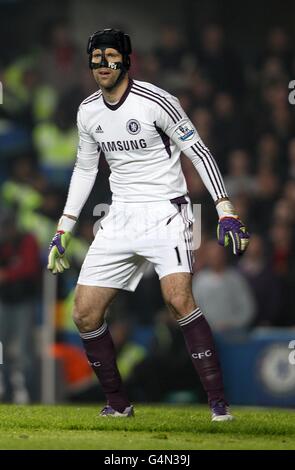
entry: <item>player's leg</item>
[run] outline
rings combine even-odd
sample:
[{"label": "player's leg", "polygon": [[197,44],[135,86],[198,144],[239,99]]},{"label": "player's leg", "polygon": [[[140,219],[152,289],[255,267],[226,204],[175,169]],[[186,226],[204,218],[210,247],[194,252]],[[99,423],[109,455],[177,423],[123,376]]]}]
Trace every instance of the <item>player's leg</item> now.
[{"label": "player's leg", "polygon": [[183,333],[188,351],[194,366],[199,376],[205,390],[208,396],[208,403],[212,410],[212,419],[215,421],[233,419],[228,411],[224,393],[222,374],[210,326],[202,312],[196,304],[192,294],[192,287],[191,274],[184,272],[167,275],[161,278],[161,288],[164,300],[177,321]]},{"label": "player's leg", "polygon": [[122,289],[130,291],[134,291],[144,272],[146,263],[145,259],[135,255],[132,244],[127,237],[122,235],[131,217],[125,217],[124,204],[112,204],[108,216],[103,220],[102,227],[97,233],[83,263],[79,277],[75,300],[74,320],[80,332],[89,361],[101,384],[102,388],[106,395],[108,406],[101,412],[102,416],[132,416],[133,408],[126,397],[116,363],[115,350],[111,336],[104,318],[106,310],[118,291]]},{"label": "player's leg", "polygon": [[164,205],[158,217],[150,215],[150,239],[141,253],[153,264],[161,282],[161,287],[164,299],[177,321],[183,333],[188,350],[194,366],[199,375],[204,388],[207,393],[209,404],[212,410],[212,418],[216,420],[231,419],[227,411],[227,404],[224,397],[222,375],[210,328],[203,314],[196,304],[192,294],[191,281],[194,261],[193,256],[193,216],[188,196],[175,199]]},{"label": "player's leg", "polygon": [[119,290],[115,288],[81,285],[77,284],[73,317],[75,323],[79,331],[85,350],[88,360],[100,383],[107,400],[107,405],[103,410],[102,415],[130,416],[134,413],[122,384],[122,381],[117,367],[115,350],[111,335],[107,326],[105,319],[105,312]]},{"label": "player's leg", "polygon": [[100,328],[104,324],[106,310],[114,299],[118,292],[118,288],[105,287],[82,285],[78,284],[76,288],[73,315],[73,319],[80,333],[88,333]]}]

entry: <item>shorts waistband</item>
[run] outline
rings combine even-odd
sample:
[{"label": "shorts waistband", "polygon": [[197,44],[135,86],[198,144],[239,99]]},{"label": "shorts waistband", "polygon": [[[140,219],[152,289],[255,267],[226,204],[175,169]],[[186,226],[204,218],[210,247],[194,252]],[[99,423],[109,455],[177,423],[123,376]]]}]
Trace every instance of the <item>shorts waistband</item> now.
[{"label": "shorts waistband", "polygon": [[155,201],[135,202],[125,202],[121,201],[113,200],[111,205],[115,206],[130,207],[130,208],[135,207],[141,207],[152,206],[157,207],[164,206],[168,204],[174,204],[178,205],[187,204],[189,203],[189,196],[187,195],[182,195],[184,196],[179,196],[175,198],[171,199]]}]

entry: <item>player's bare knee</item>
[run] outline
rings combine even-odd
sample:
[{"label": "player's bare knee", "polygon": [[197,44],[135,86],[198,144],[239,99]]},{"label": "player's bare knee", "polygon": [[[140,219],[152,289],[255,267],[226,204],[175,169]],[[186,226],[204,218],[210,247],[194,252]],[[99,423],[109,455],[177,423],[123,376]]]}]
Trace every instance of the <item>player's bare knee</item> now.
[{"label": "player's bare knee", "polygon": [[73,320],[75,324],[80,332],[85,332],[92,331],[100,327],[103,322],[103,318],[100,318],[99,312],[94,310],[93,306],[83,300],[78,296],[76,296],[74,304],[73,315]]},{"label": "player's bare knee", "polygon": [[89,316],[85,310],[81,310],[75,305],[72,316],[73,318],[73,320],[79,331],[86,331],[90,329],[90,325]]},{"label": "player's bare knee", "polygon": [[166,300],[167,305],[172,313],[176,319],[179,319],[187,315],[196,308],[195,302],[193,298],[190,296],[185,295],[181,294],[175,294],[168,299],[170,300]]}]

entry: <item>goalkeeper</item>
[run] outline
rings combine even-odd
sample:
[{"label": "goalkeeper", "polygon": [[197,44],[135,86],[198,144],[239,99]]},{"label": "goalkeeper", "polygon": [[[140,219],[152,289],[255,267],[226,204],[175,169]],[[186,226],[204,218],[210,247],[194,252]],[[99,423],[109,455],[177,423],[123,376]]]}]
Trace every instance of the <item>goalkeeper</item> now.
[{"label": "goalkeeper", "polygon": [[193,252],[192,239],[193,214],[184,175],[181,168],[180,157],[181,151],[191,160],[212,197],[218,213],[218,242],[225,246],[231,244],[234,254],[241,255],[246,249],[250,237],[228,198],[217,163],[175,97],[152,84],[131,79],[128,74],[130,64],[131,44],[129,36],[121,31],[106,29],[95,33],[89,38],[87,49],[90,70],[100,90],[81,102],[78,114],[79,149],[65,208],[50,247],[48,268],[54,273],[60,273],[69,266],[66,256],[72,230],[94,184],[101,151],[110,165],[110,184],[113,198],[109,213],[102,222],[82,266],[76,291],[73,317],[83,342],[88,359],[103,389],[107,402],[100,415],[104,417],[133,417],[134,410],[125,392],[117,366],[114,346],[105,317],[106,310],[120,289],[134,291],[139,283],[148,264],[152,263],[159,277],[163,297],[183,334],[187,349],[207,395],[212,421],[227,421],[232,419],[224,392],[221,370],[211,331],[205,316],[194,300],[192,293]]}]

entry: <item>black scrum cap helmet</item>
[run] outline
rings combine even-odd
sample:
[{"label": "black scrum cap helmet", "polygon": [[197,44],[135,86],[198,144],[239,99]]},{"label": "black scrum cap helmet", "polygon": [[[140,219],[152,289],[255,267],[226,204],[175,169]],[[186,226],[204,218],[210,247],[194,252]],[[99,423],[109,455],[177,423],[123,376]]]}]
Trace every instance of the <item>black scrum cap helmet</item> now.
[{"label": "black scrum cap helmet", "polygon": [[89,55],[89,66],[91,69],[101,67],[101,66],[107,66],[101,62],[99,65],[92,62],[92,51],[98,48],[104,50],[109,47],[113,48],[117,50],[122,54],[123,58],[123,63],[115,63],[118,65],[114,68],[120,68],[126,72],[130,67],[130,55],[132,51],[130,37],[122,31],[115,29],[106,29],[97,31],[89,37],[87,47],[87,52]]}]

